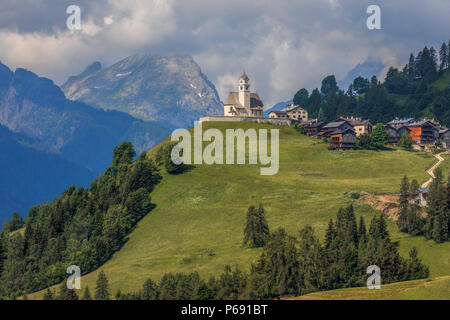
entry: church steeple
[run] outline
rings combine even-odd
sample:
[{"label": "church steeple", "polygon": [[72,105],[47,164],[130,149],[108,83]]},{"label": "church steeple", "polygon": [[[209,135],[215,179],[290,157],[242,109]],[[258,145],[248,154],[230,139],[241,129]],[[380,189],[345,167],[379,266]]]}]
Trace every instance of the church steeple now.
[{"label": "church steeple", "polygon": [[242,106],[246,108],[250,108],[250,85],[249,78],[245,72],[245,70],[239,79],[238,87],[239,91],[239,101]]}]

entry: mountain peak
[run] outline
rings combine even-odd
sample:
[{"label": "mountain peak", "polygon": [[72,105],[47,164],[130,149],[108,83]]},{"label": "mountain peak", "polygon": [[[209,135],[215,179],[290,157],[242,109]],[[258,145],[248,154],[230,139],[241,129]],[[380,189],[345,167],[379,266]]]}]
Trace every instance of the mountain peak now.
[{"label": "mountain peak", "polygon": [[359,76],[370,79],[374,75],[378,76],[385,66],[379,61],[370,58],[363,62],[358,64],[348,72],[344,79],[340,80],[338,84],[341,89],[346,90],[353,81],[353,80]]},{"label": "mountain peak", "polygon": [[94,72],[69,78],[62,88],[68,99],[81,101],[105,109],[112,109],[128,113],[137,118],[161,122],[163,126],[171,128],[189,127],[200,117],[206,114],[222,114],[222,105],[215,87],[202,72],[200,68],[191,56],[171,54],[166,56],[149,53],[139,53],[123,59],[108,67]]},{"label": "mountain peak", "polygon": [[92,73],[96,72],[102,69],[102,66],[100,62],[98,61],[96,61],[92,63],[92,64],[85,68],[85,70],[78,76],[83,76],[88,75]]}]

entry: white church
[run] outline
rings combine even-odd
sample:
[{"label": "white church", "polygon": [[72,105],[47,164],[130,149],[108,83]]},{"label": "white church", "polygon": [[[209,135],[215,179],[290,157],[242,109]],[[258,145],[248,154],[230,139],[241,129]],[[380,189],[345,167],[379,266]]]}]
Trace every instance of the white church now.
[{"label": "white church", "polygon": [[244,71],[238,82],[238,92],[230,92],[227,99],[226,103],[224,105],[224,116],[229,117],[248,117],[263,118],[263,109],[264,105],[261,99],[257,93],[250,93],[250,83],[249,78]]}]

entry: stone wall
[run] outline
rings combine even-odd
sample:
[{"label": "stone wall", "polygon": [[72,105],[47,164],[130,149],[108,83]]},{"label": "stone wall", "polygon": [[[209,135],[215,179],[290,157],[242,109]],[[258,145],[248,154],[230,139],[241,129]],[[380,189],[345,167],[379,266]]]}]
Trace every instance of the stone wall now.
[{"label": "stone wall", "polygon": [[200,118],[200,122],[246,122],[267,123],[279,125],[290,125],[294,122],[290,119],[268,118],[245,117],[240,117],[214,116],[205,116]]}]

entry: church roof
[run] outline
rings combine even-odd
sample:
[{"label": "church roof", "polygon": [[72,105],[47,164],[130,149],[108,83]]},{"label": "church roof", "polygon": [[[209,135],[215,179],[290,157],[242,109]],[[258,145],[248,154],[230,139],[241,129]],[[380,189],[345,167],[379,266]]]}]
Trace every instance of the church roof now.
[{"label": "church roof", "polygon": [[[233,105],[238,107],[242,107],[242,106],[239,101],[239,93],[237,92],[230,92],[227,99],[225,104],[228,105]],[[257,93],[251,93],[250,96],[250,108],[252,108],[263,107],[264,105],[261,99]]]},{"label": "church roof", "polygon": [[240,79],[249,80],[249,78],[245,72],[246,71],[244,71],[240,78]]}]

